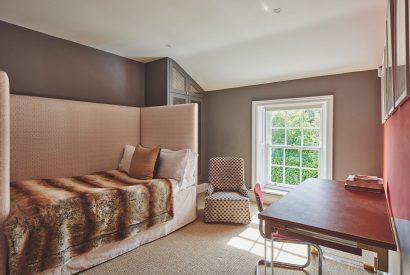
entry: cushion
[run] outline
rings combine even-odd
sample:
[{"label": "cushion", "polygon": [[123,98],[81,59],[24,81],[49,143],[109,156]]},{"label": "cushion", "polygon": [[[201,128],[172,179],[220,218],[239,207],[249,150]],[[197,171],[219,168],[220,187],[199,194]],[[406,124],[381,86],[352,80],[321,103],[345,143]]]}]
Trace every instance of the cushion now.
[{"label": "cushion", "polygon": [[236,192],[215,192],[210,195],[206,196],[205,200],[218,201],[249,201],[249,198],[247,197],[242,196],[240,193]]},{"label": "cushion", "polygon": [[135,146],[130,145],[126,144],[124,148],[124,153],[119,165],[119,170],[126,172],[129,174],[129,171],[130,167],[132,158],[135,150]]},{"label": "cushion", "polygon": [[157,146],[154,148],[148,148],[138,145],[135,149],[134,153],[132,157],[129,173],[130,176],[139,179],[152,179],[156,171],[157,166],[159,158],[161,147]]},{"label": "cushion", "polygon": [[[198,154],[190,149],[185,149],[177,151],[166,149],[161,149],[158,171],[157,177],[165,178],[175,172],[173,172],[166,174],[161,166],[169,166],[167,162],[170,161],[172,162],[174,158],[173,153],[179,156],[180,152],[188,152],[187,155],[188,155],[184,169],[182,178],[175,175],[169,178],[177,177],[181,179],[175,179],[180,183],[180,187],[184,189],[194,184],[196,180],[196,176],[195,174],[197,166],[197,162]],[[125,145],[124,149],[124,153],[119,165],[119,170],[127,172],[129,175],[131,160],[135,150],[135,146],[129,145]],[[171,157],[164,156],[164,152],[170,152]]]},{"label": "cushion", "polygon": [[178,180],[176,181],[181,181],[184,177],[190,154],[190,150],[187,149],[176,151],[166,149],[162,149],[160,154],[159,167],[157,177],[162,178],[168,178]]},{"label": "cushion", "polygon": [[186,188],[196,183],[196,178],[195,171],[196,173],[197,164],[198,154],[189,149],[189,155],[185,171],[183,179],[181,183],[181,188]]}]

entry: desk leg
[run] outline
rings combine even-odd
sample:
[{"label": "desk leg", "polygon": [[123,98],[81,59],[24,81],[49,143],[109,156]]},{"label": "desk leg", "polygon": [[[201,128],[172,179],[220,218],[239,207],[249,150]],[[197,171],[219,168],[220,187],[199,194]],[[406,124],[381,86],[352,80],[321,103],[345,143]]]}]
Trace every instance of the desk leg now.
[{"label": "desk leg", "polygon": [[377,270],[384,271],[384,272],[388,272],[388,250],[384,249],[378,249],[377,254]]},{"label": "desk leg", "polygon": [[[378,271],[388,272],[388,251],[387,249],[379,248],[363,244],[358,244],[358,247],[362,249],[375,252],[377,254],[377,258],[375,258],[374,268],[377,272]],[[366,265],[365,263],[365,267],[366,269]]]},{"label": "desk leg", "polygon": [[267,241],[270,240],[271,246],[271,252],[270,270],[270,274],[272,275],[274,274],[273,265],[273,242],[272,235],[274,227],[274,225],[268,221],[265,220],[264,226],[265,238],[265,248],[264,246],[265,252],[264,254],[265,258],[265,275],[266,275],[267,267],[268,263],[266,249],[267,251]]}]

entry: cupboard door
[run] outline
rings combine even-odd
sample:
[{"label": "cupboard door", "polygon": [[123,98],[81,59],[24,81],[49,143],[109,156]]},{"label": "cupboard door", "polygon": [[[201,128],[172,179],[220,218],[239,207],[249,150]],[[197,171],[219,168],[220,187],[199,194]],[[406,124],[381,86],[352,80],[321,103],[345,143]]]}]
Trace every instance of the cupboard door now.
[{"label": "cupboard door", "polygon": [[186,95],[182,95],[178,93],[169,93],[169,105],[187,104],[188,102],[188,96]]},{"label": "cupboard door", "polygon": [[188,91],[191,96],[201,97],[202,95],[202,90],[194,81],[190,80],[189,83],[189,89]]},{"label": "cupboard door", "polygon": [[182,69],[177,65],[175,63],[171,62],[170,67],[170,91],[175,93],[186,94],[188,89],[188,79],[186,75]]},{"label": "cupboard door", "polygon": [[202,175],[202,160],[201,162],[202,152],[202,122],[201,124],[202,116],[202,98],[200,97],[196,97],[190,96],[189,99],[189,103],[197,103],[198,105],[198,174],[199,176]]}]

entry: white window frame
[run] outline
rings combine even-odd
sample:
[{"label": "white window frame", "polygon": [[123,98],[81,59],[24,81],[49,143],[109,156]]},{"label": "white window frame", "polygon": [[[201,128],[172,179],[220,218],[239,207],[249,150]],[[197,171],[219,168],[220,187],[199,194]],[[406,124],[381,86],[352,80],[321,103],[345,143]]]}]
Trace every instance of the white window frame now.
[{"label": "white window frame", "polygon": [[[266,171],[268,168],[267,161],[270,161],[270,157],[267,152],[267,144],[265,143],[267,134],[267,112],[274,110],[283,110],[297,108],[316,108],[318,107],[322,109],[321,130],[323,146],[323,153],[319,157],[321,170],[319,173],[319,178],[329,179],[333,179],[333,95],[328,95],[324,96],[309,97],[297,98],[281,99],[257,101],[252,101],[252,188],[257,181],[263,188],[266,184],[270,184],[270,171]],[[282,190],[285,189],[280,186],[274,186]],[[286,190],[292,187],[285,187]]]}]

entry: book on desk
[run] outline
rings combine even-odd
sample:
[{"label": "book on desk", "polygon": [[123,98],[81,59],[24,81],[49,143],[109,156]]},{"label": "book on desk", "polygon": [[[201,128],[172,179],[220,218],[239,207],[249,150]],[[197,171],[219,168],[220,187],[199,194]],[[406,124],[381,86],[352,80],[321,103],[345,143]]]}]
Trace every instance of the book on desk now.
[{"label": "book on desk", "polygon": [[378,176],[358,175],[349,175],[345,182],[345,190],[360,191],[378,193],[384,193],[383,179],[376,177]]}]

